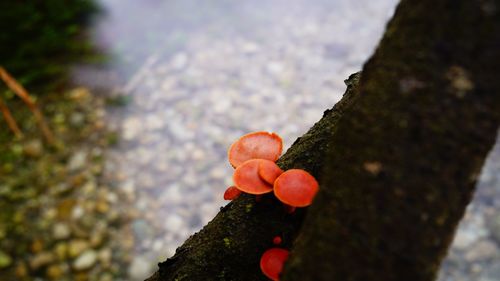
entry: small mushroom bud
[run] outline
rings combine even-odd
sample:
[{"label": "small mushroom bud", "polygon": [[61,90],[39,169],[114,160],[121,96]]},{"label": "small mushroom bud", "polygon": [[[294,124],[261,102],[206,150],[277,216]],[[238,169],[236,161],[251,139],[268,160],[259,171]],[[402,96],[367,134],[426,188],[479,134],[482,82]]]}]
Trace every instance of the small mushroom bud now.
[{"label": "small mushroom bud", "polygon": [[227,188],[224,194],[224,200],[233,200],[240,196],[242,192],[234,186],[231,186]]},{"label": "small mushroom bud", "polygon": [[273,244],[276,245],[280,245],[282,242],[282,238],[279,236],[275,236],[273,239]]}]

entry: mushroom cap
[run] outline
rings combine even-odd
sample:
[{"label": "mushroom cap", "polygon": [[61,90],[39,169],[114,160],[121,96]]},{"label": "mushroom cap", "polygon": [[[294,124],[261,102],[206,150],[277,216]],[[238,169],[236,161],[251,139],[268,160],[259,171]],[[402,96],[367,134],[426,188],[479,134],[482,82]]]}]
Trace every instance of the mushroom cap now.
[{"label": "mushroom cap", "polygon": [[249,159],[265,159],[273,161],[273,162],[277,160],[281,154],[283,145],[281,137],[274,133],[260,131],[247,134],[241,137],[231,145],[228,151],[228,158],[231,165],[236,168]]},{"label": "mushroom cap", "polygon": [[263,194],[271,192],[273,190],[273,186],[269,184],[260,178],[258,171],[259,165],[262,159],[250,159],[237,167],[233,175],[233,180],[236,187],[240,190],[246,193],[253,194]]},{"label": "mushroom cap", "polygon": [[259,176],[265,181],[270,184],[273,185],[277,177],[283,173],[283,171],[275,162],[268,160],[266,160],[262,159],[260,163],[258,173],[259,171]]},{"label": "mushroom cap", "polygon": [[299,169],[290,169],[281,174],[274,183],[274,194],[281,202],[294,207],[305,207],[311,204],[313,199],[318,191],[319,187],[318,183],[314,177],[306,171]]},{"label": "mushroom cap", "polygon": [[289,254],[288,250],[280,248],[271,248],[266,250],[262,256],[260,262],[260,267],[265,276],[269,278],[274,281],[278,281],[280,277],[278,276],[281,274],[284,264],[288,258]]},{"label": "mushroom cap", "polygon": [[229,186],[224,193],[224,197],[223,195],[224,200],[233,200],[237,198],[242,192],[234,186]]}]

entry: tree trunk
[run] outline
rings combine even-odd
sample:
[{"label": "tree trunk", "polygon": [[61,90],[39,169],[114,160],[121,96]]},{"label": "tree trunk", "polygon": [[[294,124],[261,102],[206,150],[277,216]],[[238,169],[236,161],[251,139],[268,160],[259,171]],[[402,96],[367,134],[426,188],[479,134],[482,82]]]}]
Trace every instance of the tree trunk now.
[{"label": "tree trunk", "polygon": [[206,226],[182,245],[173,257],[159,264],[160,268],[149,280],[268,280],[260,273],[259,260],[263,252],[272,246],[272,237],[282,235],[285,246],[293,249],[282,280],[432,280],[449,245],[456,227],[471,197],[475,183],[487,153],[494,143],[500,119],[500,0],[402,0],[376,52],[364,67],[359,87],[357,74],[348,80],[348,88],[342,100],[292,146],[278,162],[283,169],[300,168],[310,171],[320,182],[320,191],[312,206],[289,216],[271,194],[256,204],[254,196],[242,196],[228,205]]},{"label": "tree trunk", "polygon": [[[300,237],[294,245],[293,255],[286,268],[284,280],[433,280],[453,236],[454,231],[471,198],[478,175],[488,152],[493,145],[499,124],[500,104],[500,27],[499,13],[491,14],[486,1],[456,0],[413,0],[402,1],[375,54],[365,65],[360,83],[360,96],[356,105],[345,112],[331,141],[332,150],[327,160],[320,192],[305,221]],[[331,261],[318,263],[319,259]]]}]

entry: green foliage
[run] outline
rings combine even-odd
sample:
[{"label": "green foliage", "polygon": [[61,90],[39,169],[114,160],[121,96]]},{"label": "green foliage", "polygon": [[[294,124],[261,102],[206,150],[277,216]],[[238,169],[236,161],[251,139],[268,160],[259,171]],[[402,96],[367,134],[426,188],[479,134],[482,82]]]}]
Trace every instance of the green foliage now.
[{"label": "green foliage", "polygon": [[78,40],[82,35],[82,25],[88,21],[90,15],[97,9],[93,0],[21,0],[17,1],[0,1],[0,25],[3,29],[0,33],[0,63],[22,83],[29,86],[47,84],[47,80],[61,79],[69,62],[89,52],[91,46],[83,40]]}]

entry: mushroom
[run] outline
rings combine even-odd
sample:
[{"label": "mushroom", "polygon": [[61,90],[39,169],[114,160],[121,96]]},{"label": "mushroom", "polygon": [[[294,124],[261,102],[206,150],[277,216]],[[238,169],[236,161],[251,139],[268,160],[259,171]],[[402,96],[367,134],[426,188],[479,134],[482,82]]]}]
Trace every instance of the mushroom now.
[{"label": "mushroom", "polygon": [[266,160],[262,159],[259,165],[259,175],[263,180],[272,185],[275,181],[277,177],[283,173],[283,171],[275,162],[268,160]]},{"label": "mushroom", "polygon": [[251,194],[255,194],[255,195],[268,193],[273,190],[273,186],[261,179],[258,173],[258,170],[261,159],[251,159],[238,166],[234,172],[233,176],[233,180],[236,187],[241,191]]},{"label": "mushroom", "polygon": [[260,262],[260,267],[264,275],[274,281],[279,281],[279,275],[281,274],[284,264],[288,258],[289,254],[288,250],[280,248],[271,248],[266,250],[262,256]]},{"label": "mushroom", "polygon": [[313,199],[318,191],[319,187],[318,183],[314,177],[306,171],[299,169],[290,169],[281,174],[274,183],[274,195],[282,202],[293,207],[305,207],[311,204]]},{"label": "mushroom", "polygon": [[278,159],[282,152],[283,142],[281,138],[277,134],[261,131],[247,134],[241,137],[235,142],[231,146],[228,151],[228,158],[231,165],[236,168],[248,160],[253,159],[266,159],[274,162]]},{"label": "mushroom", "polygon": [[280,245],[282,242],[282,238],[279,236],[275,236],[273,239],[273,244],[276,245]]},{"label": "mushroom", "polygon": [[224,200],[233,200],[237,198],[242,192],[237,188],[234,186],[229,186],[224,193],[224,197],[223,195]]}]

